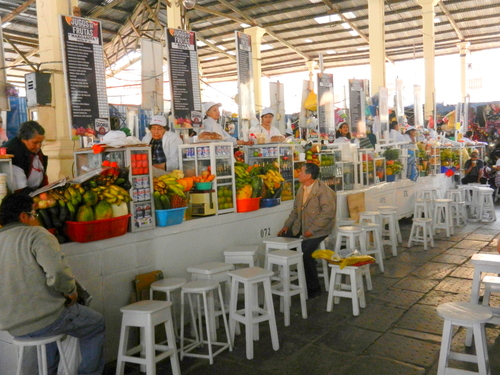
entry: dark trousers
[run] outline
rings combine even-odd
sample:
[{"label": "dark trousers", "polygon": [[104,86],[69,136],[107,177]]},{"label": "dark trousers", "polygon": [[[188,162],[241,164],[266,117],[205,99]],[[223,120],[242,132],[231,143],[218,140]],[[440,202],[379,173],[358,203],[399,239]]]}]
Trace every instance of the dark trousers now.
[{"label": "dark trousers", "polygon": [[[477,183],[478,177],[479,176],[473,176],[467,175],[461,180],[462,184]],[[486,184],[487,180],[485,177],[481,177],[480,182],[482,184]]]},{"label": "dark trousers", "polygon": [[[312,253],[317,250],[320,243],[328,236],[321,236],[323,237],[311,238],[303,238],[302,245],[303,259],[305,276],[306,280],[307,288],[309,292],[314,291],[320,290],[320,285],[317,270],[317,266],[316,259],[312,258]],[[290,228],[287,232],[282,235],[284,237],[288,237],[299,238],[301,234],[293,235],[293,234]]]}]

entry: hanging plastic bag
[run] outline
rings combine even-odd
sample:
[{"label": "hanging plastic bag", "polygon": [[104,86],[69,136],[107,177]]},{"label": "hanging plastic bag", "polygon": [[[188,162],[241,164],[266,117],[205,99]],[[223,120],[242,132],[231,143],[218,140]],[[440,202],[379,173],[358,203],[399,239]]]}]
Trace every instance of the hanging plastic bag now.
[{"label": "hanging plastic bag", "polygon": [[312,111],[316,111],[317,109],[317,95],[313,92],[315,91],[311,90],[308,95],[304,102],[304,108],[307,110]]}]

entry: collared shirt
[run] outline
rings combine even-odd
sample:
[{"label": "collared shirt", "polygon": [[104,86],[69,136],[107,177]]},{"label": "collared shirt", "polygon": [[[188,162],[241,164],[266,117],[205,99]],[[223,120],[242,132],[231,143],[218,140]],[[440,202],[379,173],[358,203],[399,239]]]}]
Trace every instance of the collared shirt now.
[{"label": "collared shirt", "polygon": [[307,186],[303,185],[303,195],[302,206],[304,206],[307,201],[309,195],[312,189],[316,182],[316,179],[311,185]]}]

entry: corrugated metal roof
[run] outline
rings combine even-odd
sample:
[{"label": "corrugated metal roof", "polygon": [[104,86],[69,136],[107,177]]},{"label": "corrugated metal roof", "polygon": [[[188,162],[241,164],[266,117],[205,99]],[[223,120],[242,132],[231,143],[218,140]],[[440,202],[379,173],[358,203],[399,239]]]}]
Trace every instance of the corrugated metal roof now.
[{"label": "corrugated metal roof", "polygon": [[[262,44],[268,44],[272,49],[262,51],[262,74],[270,76],[286,73],[307,70],[306,61],[318,59],[318,54],[323,53],[324,68],[350,65],[365,64],[369,62],[369,51],[368,0],[321,0],[317,4],[307,0],[198,0],[194,9],[185,11],[187,27],[197,32],[198,39],[211,44],[199,48],[200,65],[204,80],[209,81],[231,80],[236,78],[236,66],[234,32],[243,29],[242,23],[263,28],[268,32],[262,37]],[[128,53],[140,48],[139,37],[163,41],[168,11],[164,1],[154,0],[141,1],[135,0],[85,0],[78,2],[84,16],[102,21],[103,34],[107,64],[113,64]],[[438,2],[435,8],[436,17],[435,34],[436,55],[458,53],[457,43],[464,41],[470,42],[470,51],[500,47],[500,0],[446,0]],[[24,84],[24,74],[33,70],[39,62],[36,8],[35,0],[0,0],[0,12],[4,35],[4,46],[8,70],[8,81],[17,84]],[[422,57],[422,10],[417,0],[385,0],[386,59],[395,61]],[[321,16],[320,23],[314,19]]]}]

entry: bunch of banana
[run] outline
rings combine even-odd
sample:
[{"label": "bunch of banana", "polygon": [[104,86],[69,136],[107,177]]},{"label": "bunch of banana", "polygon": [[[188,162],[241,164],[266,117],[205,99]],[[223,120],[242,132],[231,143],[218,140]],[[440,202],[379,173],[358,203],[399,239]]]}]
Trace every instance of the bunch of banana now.
[{"label": "bunch of banana", "polygon": [[236,189],[238,189],[242,188],[246,185],[251,185],[251,180],[252,176],[250,174],[244,166],[239,164],[236,164],[234,169],[235,171]]},{"label": "bunch of banana", "polygon": [[285,181],[283,177],[282,177],[280,173],[273,169],[269,169],[266,174],[257,176],[261,177],[266,187],[270,192],[272,194],[274,194],[275,189],[278,189],[281,185],[281,183]]},{"label": "bunch of banana", "polygon": [[319,249],[315,251],[314,251],[311,256],[316,259],[322,259],[331,260],[335,259],[333,257],[335,253],[334,251],[330,250],[323,249]]},{"label": "bunch of banana", "polygon": [[170,195],[175,194],[185,198],[184,190],[184,186],[178,183],[176,178],[168,175],[164,175],[157,178],[153,178],[153,185],[154,191],[158,192],[162,195],[166,195],[166,194]]},{"label": "bunch of banana", "polygon": [[105,199],[108,203],[117,205],[119,206],[122,202],[129,203],[132,199],[129,194],[125,189],[120,186],[112,184],[104,190],[102,192],[102,199]]}]

